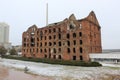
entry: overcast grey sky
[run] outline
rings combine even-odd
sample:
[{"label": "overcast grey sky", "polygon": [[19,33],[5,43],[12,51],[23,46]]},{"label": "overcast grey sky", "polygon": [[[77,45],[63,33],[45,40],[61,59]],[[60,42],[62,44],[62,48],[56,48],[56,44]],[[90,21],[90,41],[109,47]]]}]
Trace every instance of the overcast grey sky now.
[{"label": "overcast grey sky", "polygon": [[73,13],[74,13],[77,19],[80,19],[86,17],[92,10],[94,11],[101,26],[102,36],[102,43],[103,49],[120,49],[120,1],[118,0],[0,0],[0,22],[5,22],[10,25],[10,43],[11,41],[13,45],[16,45],[21,44],[22,40],[22,33],[28,29],[31,25],[35,24],[39,27],[41,27],[45,26],[46,20],[46,3],[48,3],[49,8],[48,12],[49,10],[49,23],[52,23],[61,21],[68,17]]}]

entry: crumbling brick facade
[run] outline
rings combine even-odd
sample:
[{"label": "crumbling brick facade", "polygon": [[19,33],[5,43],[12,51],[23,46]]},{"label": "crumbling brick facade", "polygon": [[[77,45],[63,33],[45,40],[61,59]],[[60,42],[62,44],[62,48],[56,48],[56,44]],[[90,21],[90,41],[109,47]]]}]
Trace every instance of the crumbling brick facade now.
[{"label": "crumbling brick facade", "polygon": [[23,32],[22,39],[22,55],[25,57],[43,58],[55,59],[72,60],[85,61],[89,61],[89,54],[92,53],[100,53],[102,52],[101,41],[101,28],[95,15],[93,11],[87,16],[87,17],[80,20],[76,20],[75,16],[73,14],[68,18],[62,21],[57,23],[49,24],[49,25],[42,28],[37,28],[36,24],[30,27],[29,27],[27,31]]}]

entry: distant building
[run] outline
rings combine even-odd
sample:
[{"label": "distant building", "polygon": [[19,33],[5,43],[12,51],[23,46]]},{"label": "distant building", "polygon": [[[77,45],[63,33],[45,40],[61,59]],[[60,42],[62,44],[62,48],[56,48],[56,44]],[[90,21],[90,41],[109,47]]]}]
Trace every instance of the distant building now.
[{"label": "distant building", "polygon": [[6,49],[10,49],[11,47],[11,43],[9,43],[9,25],[5,23],[1,22],[0,25],[0,46],[2,46],[6,48]]},{"label": "distant building", "polygon": [[101,62],[106,63],[120,63],[120,52],[110,52],[108,53],[98,53],[100,54],[96,53],[98,54],[94,53],[89,54],[91,61]]},{"label": "distant building", "polygon": [[36,24],[30,27],[29,27],[27,31],[23,32],[22,39],[22,55],[25,57],[43,58],[55,59],[70,60],[84,61],[88,61],[90,60],[89,55],[91,53],[100,53],[102,52],[101,39],[101,28],[97,19],[93,11],[88,15],[88,16],[82,19],[78,20],[77,21],[75,17],[73,14],[68,18],[64,19],[63,21],[51,24],[48,25],[42,28],[37,28]]}]

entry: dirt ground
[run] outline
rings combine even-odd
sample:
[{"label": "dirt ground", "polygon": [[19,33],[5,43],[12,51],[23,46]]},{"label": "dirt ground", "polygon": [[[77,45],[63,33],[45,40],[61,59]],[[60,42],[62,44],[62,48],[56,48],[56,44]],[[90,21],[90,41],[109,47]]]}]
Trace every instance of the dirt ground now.
[{"label": "dirt ground", "polygon": [[38,75],[40,76],[34,74],[26,73],[24,73],[24,71],[13,69],[5,67],[0,65],[0,80],[54,80],[50,77],[42,76]]}]

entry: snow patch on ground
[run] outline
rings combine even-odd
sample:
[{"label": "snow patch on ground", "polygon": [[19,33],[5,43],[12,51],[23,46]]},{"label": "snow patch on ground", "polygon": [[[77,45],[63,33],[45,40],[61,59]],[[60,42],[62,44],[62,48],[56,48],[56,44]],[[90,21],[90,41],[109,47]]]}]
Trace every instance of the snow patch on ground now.
[{"label": "snow patch on ground", "polygon": [[25,67],[28,67],[29,71],[30,72],[35,74],[47,76],[51,76],[55,78],[57,80],[62,80],[67,79],[71,80],[78,79],[80,80],[86,78],[91,80],[93,79],[95,80],[99,78],[100,77],[104,77],[102,76],[107,77],[104,75],[109,74],[116,74],[116,75],[120,74],[120,65],[117,65],[117,66],[117,68],[112,69],[112,68],[109,67],[116,67],[116,66],[116,65],[112,64],[107,64],[103,63],[102,62],[103,66],[110,66],[108,67],[84,67],[72,66],[55,65],[54,65],[42,63],[31,62],[23,61],[16,60],[6,59],[1,59],[0,62],[1,65],[4,65],[8,67],[12,67],[22,69],[24,70]]}]

